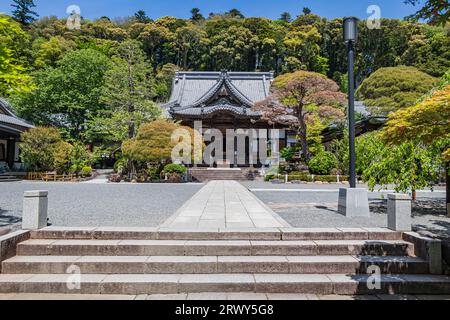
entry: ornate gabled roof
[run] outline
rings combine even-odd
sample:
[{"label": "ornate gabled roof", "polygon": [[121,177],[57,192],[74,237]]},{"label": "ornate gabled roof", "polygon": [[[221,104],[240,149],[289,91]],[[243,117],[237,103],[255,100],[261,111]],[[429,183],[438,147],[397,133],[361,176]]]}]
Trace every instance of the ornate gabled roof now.
[{"label": "ornate gabled roof", "polygon": [[168,103],[162,106],[170,115],[191,116],[200,116],[210,114],[219,111],[229,111],[238,115],[243,116],[255,117],[260,114],[250,110],[256,102],[263,100],[268,96],[271,83],[273,79],[273,73],[243,72],[178,72],[174,79],[171,97]]},{"label": "ornate gabled roof", "polygon": [[26,130],[35,127],[24,120],[16,116],[13,112],[7,101],[1,98],[0,99],[0,130],[2,130],[17,134]]}]

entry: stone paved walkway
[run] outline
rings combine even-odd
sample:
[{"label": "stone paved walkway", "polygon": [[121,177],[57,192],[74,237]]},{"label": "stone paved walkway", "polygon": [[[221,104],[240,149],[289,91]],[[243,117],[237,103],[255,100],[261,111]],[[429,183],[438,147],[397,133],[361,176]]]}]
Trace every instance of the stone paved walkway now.
[{"label": "stone paved walkway", "polygon": [[288,227],[291,226],[269,208],[247,189],[236,181],[211,181],[189,200],[171,217],[161,227],[176,228],[229,228],[233,229],[240,228],[265,228]]}]

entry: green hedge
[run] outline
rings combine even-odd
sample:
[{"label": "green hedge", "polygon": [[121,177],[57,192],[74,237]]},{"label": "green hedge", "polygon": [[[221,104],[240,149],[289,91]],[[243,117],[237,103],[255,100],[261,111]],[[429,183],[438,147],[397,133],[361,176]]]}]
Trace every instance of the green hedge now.
[{"label": "green hedge", "polygon": [[[305,173],[301,173],[297,172],[296,173],[292,173],[288,175],[288,181],[290,182],[294,181],[309,182],[323,182],[336,183],[337,181],[337,176],[335,175],[313,175]],[[285,175],[278,175],[270,174],[265,176],[265,181],[271,181],[275,179],[279,179],[283,181],[285,180]],[[340,182],[349,180],[349,176],[339,176],[339,180]]]}]

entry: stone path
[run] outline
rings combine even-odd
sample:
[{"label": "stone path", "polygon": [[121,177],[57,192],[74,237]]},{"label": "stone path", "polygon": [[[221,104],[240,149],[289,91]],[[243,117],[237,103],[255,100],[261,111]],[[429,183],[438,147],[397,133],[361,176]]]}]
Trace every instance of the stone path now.
[{"label": "stone path", "polygon": [[247,189],[236,181],[211,181],[188,201],[171,217],[161,227],[176,228],[266,228],[289,227],[291,226],[269,208]]},{"label": "stone path", "polygon": [[72,294],[27,294],[23,293],[19,294],[0,294],[0,300],[176,300],[180,301],[185,300],[257,300],[259,301],[264,300],[445,300],[450,301],[450,295],[373,295],[369,296],[365,295],[357,296],[330,295],[324,296],[312,294],[300,294],[246,293],[213,293],[209,292],[207,293],[173,294],[137,295],[94,295]]}]

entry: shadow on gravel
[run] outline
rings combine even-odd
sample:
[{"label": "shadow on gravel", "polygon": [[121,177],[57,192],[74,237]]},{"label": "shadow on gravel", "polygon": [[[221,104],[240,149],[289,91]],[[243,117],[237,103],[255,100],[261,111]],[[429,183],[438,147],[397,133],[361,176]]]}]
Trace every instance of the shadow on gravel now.
[{"label": "shadow on gravel", "polygon": [[338,210],[325,206],[317,205],[316,204],[315,208],[323,210],[325,210],[335,213],[339,213]]},{"label": "shadow on gravel", "polygon": [[[417,200],[412,203],[412,217],[425,216],[446,216],[445,199],[426,198],[422,198]],[[370,206],[371,212],[381,214],[387,214],[387,200],[370,200]]]},{"label": "shadow on gravel", "polygon": [[9,215],[8,213],[9,211],[4,210],[0,209],[0,227],[4,227],[21,222],[21,218],[16,216]]},{"label": "shadow on gravel", "polygon": [[430,237],[441,239],[450,239],[450,222],[439,220],[430,220],[430,224],[428,225],[424,225],[418,224],[414,225],[414,230],[417,232],[421,233],[426,232],[426,235]]}]

